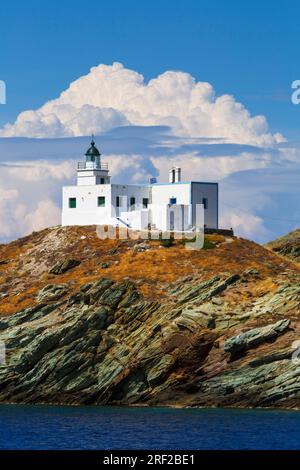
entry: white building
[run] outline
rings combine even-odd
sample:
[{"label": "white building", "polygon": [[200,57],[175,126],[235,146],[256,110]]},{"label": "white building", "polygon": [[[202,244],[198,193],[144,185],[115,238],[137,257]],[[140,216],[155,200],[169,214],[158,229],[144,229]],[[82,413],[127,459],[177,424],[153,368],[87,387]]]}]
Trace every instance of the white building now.
[{"label": "white building", "polygon": [[196,205],[204,205],[204,223],[207,228],[218,229],[218,183],[181,181],[181,169],[177,167],[170,169],[169,183],[157,183],[155,178],[151,178],[149,183],[137,185],[127,184],[111,184],[107,163],[102,161],[100,153],[92,140],[91,145],[85,155],[85,161],[78,163],[77,176],[77,185],[64,187],[63,196],[62,225],[104,225],[121,226],[137,230],[151,227],[162,231],[167,230],[186,231],[195,229],[197,223],[196,218]]}]

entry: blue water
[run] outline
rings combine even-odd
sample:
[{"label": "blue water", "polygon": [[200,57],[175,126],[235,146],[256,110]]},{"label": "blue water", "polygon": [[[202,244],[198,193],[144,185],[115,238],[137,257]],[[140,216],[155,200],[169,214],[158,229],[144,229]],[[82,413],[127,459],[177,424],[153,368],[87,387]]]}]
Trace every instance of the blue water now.
[{"label": "blue water", "polygon": [[144,449],[186,450],[201,449],[300,449],[300,412],[294,411],[214,409],[187,409],[96,407],[19,406],[12,405],[0,405],[0,449]]}]

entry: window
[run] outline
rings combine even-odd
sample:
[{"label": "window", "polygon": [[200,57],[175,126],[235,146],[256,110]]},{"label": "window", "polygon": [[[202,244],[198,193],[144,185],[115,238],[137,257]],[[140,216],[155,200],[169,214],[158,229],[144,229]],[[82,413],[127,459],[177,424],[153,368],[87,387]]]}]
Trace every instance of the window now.
[{"label": "window", "polygon": [[142,202],[143,208],[147,208],[148,206],[148,198],[143,198]]},{"label": "window", "polygon": [[73,198],[69,198],[69,208],[76,208],[76,198],[72,197]]},{"label": "window", "polygon": [[101,178],[100,180],[100,184],[105,184],[105,178]]},{"label": "window", "polygon": [[130,200],[130,207],[133,211],[135,208],[135,201],[136,203],[135,197],[131,197]]},{"label": "window", "polygon": [[104,207],[105,205],[105,196],[98,196],[98,207]]},{"label": "window", "polygon": [[121,205],[121,198],[122,197],[118,196],[116,198],[116,207],[120,207]]},{"label": "window", "polygon": [[170,199],[170,204],[176,204],[177,202],[177,198],[173,197],[171,198]]},{"label": "window", "polygon": [[208,207],[208,199],[207,198],[203,198],[202,201],[202,203],[204,207],[204,209],[207,209]]}]

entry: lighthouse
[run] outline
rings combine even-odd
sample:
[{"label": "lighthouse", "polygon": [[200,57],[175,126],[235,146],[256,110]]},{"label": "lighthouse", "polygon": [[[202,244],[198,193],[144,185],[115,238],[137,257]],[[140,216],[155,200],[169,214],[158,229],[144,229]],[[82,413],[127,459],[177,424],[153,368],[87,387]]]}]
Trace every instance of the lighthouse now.
[{"label": "lighthouse", "polygon": [[108,166],[107,162],[102,162],[101,155],[95,144],[93,139],[90,146],[85,154],[85,161],[78,162],[77,171],[77,186],[104,184],[110,184],[110,177],[108,173]]},{"label": "lighthouse", "polygon": [[62,200],[62,225],[107,225],[123,227],[134,230],[153,228],[159,230],[191,231],[195,230],[196,224],[197,205],[202,205],[204,210],[204,222],[206,227],[212,229],[218,229],[218,183],[212,182],[182,181],[182,172],[180,167],[176,166],[172,167],[169,174],[169,182],[158,183],[155,177],[142,184],[112,183],[109,171],[108,163],[102,160],[102,156],[96,145],[94,138],[84,155],[84,159],[77,164],[77,185],[63,187]]}]

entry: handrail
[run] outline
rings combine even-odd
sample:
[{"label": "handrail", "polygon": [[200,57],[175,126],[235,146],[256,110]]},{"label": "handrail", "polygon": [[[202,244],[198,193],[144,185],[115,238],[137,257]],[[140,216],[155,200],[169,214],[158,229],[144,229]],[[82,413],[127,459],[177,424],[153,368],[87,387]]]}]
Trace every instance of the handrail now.
[{"label": "handrail", "polygon": [[118,216],[115,218],[120,222],[124,224],[127,228],[130,228],[130,224],[129,224],[123,220]]},{"label": "handrail", "polygon": [[78,162],[78,167],[77,165],[78,170],[84,170],[89,169],[93,170],[94,169],[99,170],[103,170],[108,171],[108,163],[106,162],[101,161],[100,164],[95,162]]}]

